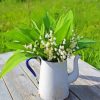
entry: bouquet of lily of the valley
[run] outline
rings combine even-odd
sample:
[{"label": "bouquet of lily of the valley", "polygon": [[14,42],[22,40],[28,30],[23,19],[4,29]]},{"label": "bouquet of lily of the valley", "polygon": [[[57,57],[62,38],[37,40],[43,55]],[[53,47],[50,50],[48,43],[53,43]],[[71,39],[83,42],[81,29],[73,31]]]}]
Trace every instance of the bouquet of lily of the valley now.
[{"label": "bouquet of lily of the valley", "polygon": [[27,27],[15,29],[6,33],[5,36],[8,37],[10,42],[5,43],[7,48],[8,47],[11,50],[15,51],[15,53],[9,59],[6,63],[2,70],[1,74],[0,72],[0,77],[4,76],[7,72],[11,71],[15,66],[24,60],[28,59],[26,58],[34,57],[32,58],[39,56],[43,59],[47,61],[54,62],[62,62],[68,58],[66,57],[69,57],[75,52],[82,49],[87,47],[92,43],[94,43],[94,41],[87,39],[82,38],[84,37],[80,37],[76,34],[75,33],[73,29],[73,15],[72,11],[68,11],[68,12],[63,14],[56,20],[51,16],[47,13],[46,14],[43,19],[41,24],[40,29],[34,21],[32,21],[32,28],[25,28]]}]

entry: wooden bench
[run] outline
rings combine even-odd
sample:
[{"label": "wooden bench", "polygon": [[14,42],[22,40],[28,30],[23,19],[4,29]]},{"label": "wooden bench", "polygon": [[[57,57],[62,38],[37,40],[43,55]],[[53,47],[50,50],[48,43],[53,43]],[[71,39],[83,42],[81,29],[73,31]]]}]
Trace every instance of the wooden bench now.
[{"label": "wooden bench", "polygon": [[[34,77],[26,67],[25,62],[22,62],[12,71],[5,76],[0,80],[0,100],[41,100],[41,99],[38,94],[38,85],[37,81]],[[79,60],[79,67],[80,73],[79,78],[75,82],[70,85],[70,94],[68,98],[65,100],[100,100],[100,72],[94,68],[90,65],[85,62],[84,62],[81,60]],[[0,70],[8,58],[13,54],[11,53],[0,54]],[[33,64],[33,61],[30,61],[30,63],[33,67],[33,68],[36,72],[39,80],[39,69],[40,71],[39,63],[36,59]],[[68,59],[68,65],[69,69],[67,70],[71,71],[72,70],[73,58],[73,57],[70,59]]]}]

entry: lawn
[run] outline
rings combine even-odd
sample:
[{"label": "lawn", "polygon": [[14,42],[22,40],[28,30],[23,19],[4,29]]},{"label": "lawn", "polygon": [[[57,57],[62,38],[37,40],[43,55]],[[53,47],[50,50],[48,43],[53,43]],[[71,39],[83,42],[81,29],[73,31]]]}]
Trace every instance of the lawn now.
[{"label": "lawn", "polygon": [[[47,11],[53,16],[57,19],[59,15],[66,11],[70,9],[72,9],[72,10],[74,14],[74,22],[75,32],[76,32],[80,35],[85,37],[89,37],[91,39],[95,40],[96,42],[90,49],[86,49],[82,51],[78,52],[82,55],[82,59],[89,63],[95,67],[99,69],[100,69],[100,0],[62,0],[24,0],[0,0],[1,1],[0,4],[0,43],[1,43],[0,47],[0,51],[1,53],[7,51],[7,50],[4,45],[4,42],[8,40],[6,39],[4,39],[3,36],[4,32],[5,32],[14,28],[15,27],[20,26],[20,27],[25,25],[30,26],[30,23],[32,19],[36,21],[37,22],[39,22],[43,16]],[[22,1],[24,2],[21,2]]]}]

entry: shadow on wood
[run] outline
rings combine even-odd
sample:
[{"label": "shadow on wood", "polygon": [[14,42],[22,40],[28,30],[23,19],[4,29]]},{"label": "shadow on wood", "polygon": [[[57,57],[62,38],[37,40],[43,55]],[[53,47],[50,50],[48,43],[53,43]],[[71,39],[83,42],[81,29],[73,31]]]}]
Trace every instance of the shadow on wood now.
[{"label": "shadow on wood", "polygon": [[[90,85],[92,86],[86,85],[72,85],[70,86],[70,90],[74,91],[75,95],[76,95],[81,98],[79,99],[81,100],[100,100],[100,92],[97,93],[97,91],[96,87],[99,87],[100,83],[99,85]],[[95,91],[92,91],[93,90]],[[79,91],[80,91],[80,92],[79,93]]]},{"label": "shadow on wood", "polygon": [[85,79],[93,81],[100,82],[100,77],[93,76],[89,76],[82,75],[78,76],[83,79]]}]

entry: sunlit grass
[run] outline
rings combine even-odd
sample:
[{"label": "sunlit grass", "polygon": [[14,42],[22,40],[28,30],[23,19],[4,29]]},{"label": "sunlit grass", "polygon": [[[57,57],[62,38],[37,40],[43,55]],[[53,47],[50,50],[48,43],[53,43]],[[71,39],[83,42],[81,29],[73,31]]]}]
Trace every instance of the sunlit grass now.
[{"label": "sunlit grass", "polygon": [[[81,52],[82,56],[83,54],[83,59],[97,68],[100,69],[100,0],[63,0],[52,0],[54,1],[48,0],[27,0],[31,2],[14,2],[18,0],[5,0],[5,2],[1,2],[0,5],[0,31],[2,32],[6,32],[4,31],[10,30],[14,27],[16,26],[20,26],[24,24],[28,25],[29,27],[31,19],[35,20],[35,21],[39,22],[42,17],[46,11],[50,12],[50,14],[56,18],[63,12],[67,10],[72,9],[74,13],[75,33],[76,32],[82,36],[88,37],[96,41],[96,44],[92,46],[92,48],[82,51]],[[0,46],[0,50],[1,52],[6,51],[6,47],[5,49],[4,44],[5,39],[2,37],[3,33],[0,33],[0,41],[1,45]]]}]

